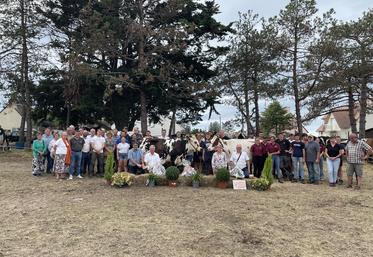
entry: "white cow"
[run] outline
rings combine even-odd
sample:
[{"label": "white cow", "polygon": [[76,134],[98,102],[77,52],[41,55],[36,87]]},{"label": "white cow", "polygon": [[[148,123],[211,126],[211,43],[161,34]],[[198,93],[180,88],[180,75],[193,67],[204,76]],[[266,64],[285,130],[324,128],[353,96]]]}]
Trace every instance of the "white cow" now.
[{"label": "white cow", "polygon": [[217,136],[215,135],[212,139],[211,141],[214,146],[217,144],[219,144],[223,147],[223,151],[227,154],[229,158],[236,149],[236,147],[239,143],[242,147],[242,150],[247,152],[247,153],[251,160],[251,154],[250,150],[251,146],[255,144],[255,140],[253,139],[231,139],[227,140],[221,139]]}]

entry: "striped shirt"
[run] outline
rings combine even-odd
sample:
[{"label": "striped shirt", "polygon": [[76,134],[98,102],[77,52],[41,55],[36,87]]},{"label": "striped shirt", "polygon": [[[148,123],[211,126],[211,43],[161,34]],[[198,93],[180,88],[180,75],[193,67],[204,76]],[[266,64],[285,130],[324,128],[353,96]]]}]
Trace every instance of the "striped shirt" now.
[{"label": "striped shirt", "polygon": [[349,141],[345,148],[345,149],[347,152],[347,159],[348,163],[359,164],[363,164],[364,162],[364,160],[362,159],[365,155],[367,151],[372,150],[372,149],[366,142],[359,140],[355,143],[351,143],[353,142]]}]

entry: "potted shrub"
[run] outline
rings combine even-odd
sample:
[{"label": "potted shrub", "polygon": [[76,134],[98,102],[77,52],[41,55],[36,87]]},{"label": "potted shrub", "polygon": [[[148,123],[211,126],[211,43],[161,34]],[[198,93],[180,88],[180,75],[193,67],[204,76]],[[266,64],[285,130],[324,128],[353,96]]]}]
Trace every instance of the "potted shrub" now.
[{"label": "potted shrub", "polygon": [[116,172],[112,177],[112,185],[118,187],[120,187],[129,186],[133,184],[133,178],[131,174],[127,172]]},{"label": "potted shrub", "polygon": [[201,173],[197,172],[196,173],[192,175],[192,184],[193,188],[198,188],[200,187],[200,183],[202,179],[202,177]]},{"label": "potted shrub", "polygon": [[271,185],[270,181],[263,177],[261,177],[261,178],[249,180],[249,185],[251,189],[259,191],[265,191],[269,189]]},{"label": "potted shrub", "polygon": [[177,180],[179,176],[180,172],[178,168],[175,166],[171,166],[166,169],[166,177],[168,181],[168,185],[171,187],[176,187],[177,185]]},{"label": "potted shrub", "polygon": [[115,163],[114,159],[114,155],[112,152],[108,154],[105,164],[104,175],[104,177],[107,183],[108,184],[110,185],[112,181],[112,177],[114,173],[114,169]]},{"label": "potted shrub", "polygon": [[228,170],[229,169],[223,168],[219,168],[221,169],[218,169],[215,175],[215,176],[217,183],[217,187],[223,189],[227,188],[228,184],[228,183],[230,180],[230,174]]},{"label": "potted shrub", "polygon": [[147,186],[152,187],[154,187],[156,185],[156,181],[157,177],[155,174],[151,173],[150,173],[148,177]]}]

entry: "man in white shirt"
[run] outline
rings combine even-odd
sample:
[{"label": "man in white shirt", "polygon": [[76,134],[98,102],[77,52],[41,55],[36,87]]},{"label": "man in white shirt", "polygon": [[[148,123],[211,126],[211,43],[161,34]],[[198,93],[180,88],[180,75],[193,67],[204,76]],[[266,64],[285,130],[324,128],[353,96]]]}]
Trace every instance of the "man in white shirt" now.
[{"label": "man in white shirt", "polygon": [[158,154],[156,153],[155,152],[155,146],[153,145],[151,145],[149,149],[149,153],[146,154],[144,158],[144,162],[143,166],[147,168],[150,172],[155,167],[161,165],[161,160]]},{"label": "man in white shirt", "polygon": [[230,161],[234,166],[239,168],[240,169],[244,172],[245,178],[248,178],[249,176],[248,168],[249,164],[249,160],[250,160],[248,155],[247,152],[243,151],[242,150],[242,145],[238,144],[237,143],[236,150],[231,156]]},{"label": "man in white shirt", "polygon": [[92,151],[91,156],[91,160],[89,168],[89,176],[92,176],[94,173],[94,167],[97,159],[97,171],[96,175],[99,176],[103,176],[104,168],[104,153],[103,155],[105,144],[105,139],[103,136],[103,131],[99,130],[97,132],[97,136],[90,138],[91,147]]},{"label": "man in white shirt", "polygon": [[90,165],[90,144],[91,137],[88,132],[87,130],[84,130],[82,135],[82,139],[83,137],[85,143],[84,144],[82,150],[81,170],[81,174],[83,175],[87,172]]}]

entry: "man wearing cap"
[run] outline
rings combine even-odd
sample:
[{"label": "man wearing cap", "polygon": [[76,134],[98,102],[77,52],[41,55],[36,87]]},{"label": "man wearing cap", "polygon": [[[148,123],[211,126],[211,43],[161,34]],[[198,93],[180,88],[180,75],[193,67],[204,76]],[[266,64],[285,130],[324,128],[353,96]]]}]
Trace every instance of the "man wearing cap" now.
[{"label": "man wearing cap", "polygon": [[309,176],[309,183],[312,184],[319,184],[320,178],[319,161],[320,163],[320,148],[317,142],[314,141],[314,136],[310,134],[309,136],[308,134],[308,141],[305,145],[305,158]]}]

